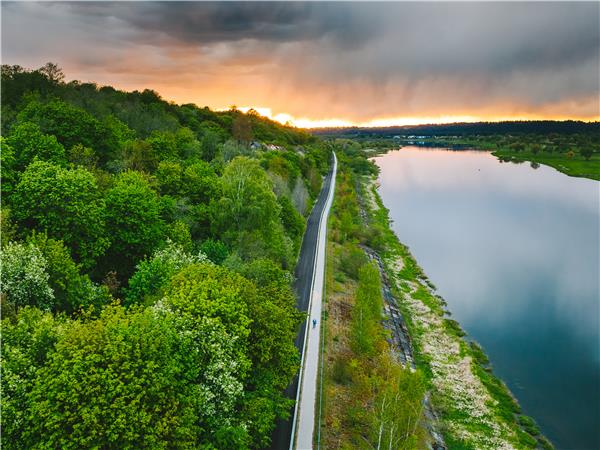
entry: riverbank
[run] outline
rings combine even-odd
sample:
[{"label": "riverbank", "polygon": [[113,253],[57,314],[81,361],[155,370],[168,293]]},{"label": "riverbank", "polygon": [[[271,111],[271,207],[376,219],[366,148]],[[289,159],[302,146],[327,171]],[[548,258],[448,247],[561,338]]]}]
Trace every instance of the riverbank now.
[{"label": "riverbank", "polygon": [[525,448],[552,448],[551,444],[543,437],[532,419],[522,415],[520,407],[505,385],[493,375],[487,357],[477,344],[468,340],[457,322],[450,319],[443,299],[436,294],[435,288],[417,264],[407,248],[400,242],[389,226],[388,212],[383,205],[376,189],[375,178],[363,179],[363,194],[369,218],[371,233],[376,235],[381,255],[393,295],[397,298],[400,309],[405,319],[412,341],[416,366],[424,374],[434,407],[439,413],[439,425],[449,449],[469,449],[492,448],[498,449]]}]

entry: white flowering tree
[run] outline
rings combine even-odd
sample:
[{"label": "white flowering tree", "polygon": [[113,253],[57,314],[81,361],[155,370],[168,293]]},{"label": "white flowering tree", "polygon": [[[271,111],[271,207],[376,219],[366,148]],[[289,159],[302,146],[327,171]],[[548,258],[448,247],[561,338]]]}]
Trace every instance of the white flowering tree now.
[{"label": "white flowering tree", "polygon": [[136,271],[130,280],[126,298],[126,304],[132,304],[139,303],[158,293],[163,285],[170,280],[170,278],[182,269],[190,265],[199,263],[210,262],[205,254],[200,252],[193,254],[186,252],[181,245],[171,242],[169,239],[165,248],[156,251],[151,259],[145,259],[136,266]]},{"label": "white flowering tree", "polygon": [[47,262],[39,249],[31,243],[26,244],[10,242],[2,249],[1,256],[2,284],[1,289],[9,304],[13,305],[17,309],[27,305],[36,306],[45,310],[52,309],[54,302],[54,294],[49,285],[49,276],[47,270]]}]

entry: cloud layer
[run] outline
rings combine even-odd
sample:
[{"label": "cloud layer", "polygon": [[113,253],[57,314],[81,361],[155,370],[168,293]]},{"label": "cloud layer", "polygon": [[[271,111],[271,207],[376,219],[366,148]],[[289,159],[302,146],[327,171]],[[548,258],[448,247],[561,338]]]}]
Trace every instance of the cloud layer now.
[{"label": "cloud layer", "polygon": [[2,3],[2,41],[3,63],[37,67],[50,59],[63,66],[69,78],[95,81],[127,89],[154,88],[166,98],[219,108],[235,104],[242,106],[269,107],[273,112],[319,120],[336,118],[352,122],[367,122],[373,119],[463,117],[497,118],[516,117],[598,118],[599,106],[600,3],[197,3],[193,2],[45,3]]}]

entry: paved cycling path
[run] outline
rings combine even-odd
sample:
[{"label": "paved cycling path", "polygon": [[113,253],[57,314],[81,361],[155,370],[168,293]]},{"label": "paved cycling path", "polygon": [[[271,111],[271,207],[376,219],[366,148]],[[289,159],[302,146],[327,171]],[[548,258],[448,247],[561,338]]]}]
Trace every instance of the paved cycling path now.
[{"label": "paved cycling path", "polygon": [[[318,371],[319,365],[319,349],[321,317],[325,269],[325,260],[327,236],[327,220],[333,199],[335,188],[335,177],[337,169],[337,158],[333,153],[333,163],[330,171],[324,180],[322,189],[307,221],[307,225],[295,273],[296,279],[295,285],[298,309],[308,313],[307,319],[302,325],[295,343],[301,354],[302,362],[299,374],[286,391],[287,396],[296,400],[296,405],[290,412],[290,420],[279,421],[272,437],[272,450],[280,450],[296,449],[303,450],[312,448],[314,429]],[[313,329],[312,323],[313,318],[317,321]]]}]

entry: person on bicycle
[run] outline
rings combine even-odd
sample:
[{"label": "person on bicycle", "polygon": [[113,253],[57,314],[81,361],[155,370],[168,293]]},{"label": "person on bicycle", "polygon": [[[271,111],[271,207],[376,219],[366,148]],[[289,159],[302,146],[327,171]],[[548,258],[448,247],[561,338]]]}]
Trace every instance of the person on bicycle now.
[{"label": "person on bicycle", "polygon": [[314,319],[312,321],[313,328],[315,328],[317,321],[318,320]]}]

